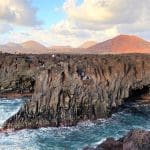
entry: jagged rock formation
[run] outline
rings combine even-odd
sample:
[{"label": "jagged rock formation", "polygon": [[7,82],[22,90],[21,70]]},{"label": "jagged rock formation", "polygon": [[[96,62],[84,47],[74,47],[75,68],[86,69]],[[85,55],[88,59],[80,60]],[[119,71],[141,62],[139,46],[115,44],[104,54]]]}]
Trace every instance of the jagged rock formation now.
[{"label": "jagged rock formation", "polygon": [[26,95],[31,94],[29,95],[33,94],[35,81],[37,75],[41,68],[42,70],[47,61],[48,64],[49,63],[51,62],[48,60],[51,55],[50,56],[44,55],[21,55],[1,54],[0,55],[0,97],[9,97],[9,95],[11,96],[20,94],[20,96],[24,94]]},{"label": "jagged rock formation", "polygon": [[36,67],[31,67],[30,64],[30,62],[27,57],[11,55],[7,55],[1,54],[0,57],[0,94],[1,96],[4,95],[6,96],[7,94],[14,93],[22,94],[25,93],[32,93],[35,81],[35,75],[34,68]]},{"label": "jagged rock formation", "polygon": [[91,148],[87,147],[83,149],[86,150],[149,150],[150,148],[150,131],[146,131],[138,129],[136,130],[130,131],[127,135],[120,139],[116,141],[115,139],[111,138],[109,138],[101,144],[99,145],[95,148]]},{"label": "jagged rock formation", "polygon": [[18,113],[6,121],[3,127],[4,129],[11,128],[17,129],[28,128],[36,128],[46,126],[67,126],[76,125],[80,121],[89,120],[95,120],[99,118],[105,118],[110,116],[114,108],[118,108],[124,101],[124,100],[130,96],[135,89],[141,89],[145,87],[149,89],[150,81],[150,55],[142,55],[135,54],[131,55],[58,55],[54,57],[49,57],[49,60],[47,60],[47,67],[40,70],[36,79],[36,83],[32,100],[28,102],[22,107]]}]

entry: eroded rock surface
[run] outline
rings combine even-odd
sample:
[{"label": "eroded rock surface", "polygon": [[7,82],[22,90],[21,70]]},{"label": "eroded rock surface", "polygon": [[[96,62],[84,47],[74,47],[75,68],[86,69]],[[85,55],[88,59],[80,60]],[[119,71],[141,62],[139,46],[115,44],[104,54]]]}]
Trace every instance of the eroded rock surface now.
[{"label": "eroded rock surface", "polygon": [[147,86],[149,89],[150,81],[150,55],[144,55],[133,54],[129,55],[63,55],[57,55],[54,57],[46,56],[44,65],[43,69],[40,69],[36,77],[36,84],[34,89],[34,93],[31,100],[22,107],[18,113],[6,121],[3,127],[4,129],[11,128],[17,129],[28,128],[36,128],[46,126],[69,126],[76,125],[79,121],[90,120],[95,120],[101,118],[106,118],[110,116],[113,109],[119,107],[124,101],[132,92],[132,90],[141,89]]},{"label": "eroded rock surface", "polygon": [[40,70],[47,66],[49,66],[49,63],[51,63],[51,54],[50,56],[44,55],[18,55],[4,54],[0,54],[0,97],[19,97],[28,95],[32,96],[32,95],[34,91],[35,80]]},{"label": "eroded rock surface", "polygon": [[130,131],[127,135],[120,139],[116,141],[115,139],[111,138],[109,138],[101,144],[99,145],[95,148],[91,148],[87,147],[83,149],[86,150],[149,150],[150,148],[150,131],[146,131],[138,129],[136,130]]}]

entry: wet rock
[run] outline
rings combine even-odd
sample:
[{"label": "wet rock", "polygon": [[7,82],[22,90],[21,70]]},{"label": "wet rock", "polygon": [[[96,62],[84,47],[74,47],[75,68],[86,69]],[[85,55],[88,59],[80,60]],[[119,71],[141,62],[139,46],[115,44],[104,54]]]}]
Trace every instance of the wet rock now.
[{"label": "wet rock", "polygon": [[127,134],[127,135],[122,138],[118,140],[114,140],[113,138],[109,138],[101,144],[96,147],[97,148],[93,148],[87,147],[83,149],[86,150],[149,150],[150,148],[150,131],[146,131],[138,129],[131,131]]}]

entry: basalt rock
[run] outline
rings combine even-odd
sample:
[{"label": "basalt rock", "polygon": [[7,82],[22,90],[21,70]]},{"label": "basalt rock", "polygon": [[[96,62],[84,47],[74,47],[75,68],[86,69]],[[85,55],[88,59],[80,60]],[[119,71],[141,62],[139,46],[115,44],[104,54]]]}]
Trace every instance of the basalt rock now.
[{"label": "basalt rock", "polygon": [[35,81],[35,71],[36,67],[31,65],[32,61],[31,63],[26,56],[13,55],[5,54],[0,54],[0,96],[3,97],[10,95],[17,94],[33,93]]},{"label": "basalt rock", "polygon": [[34,89],[35,81],[36,77],[41,69],[42,69],[48,64],[52,62],[49,60],[50,56],[44,55],[18,55],[4,54],[0,54],[0,97],[10,97],[30,95],[32,96]]},{"label": "basalt rock", "polygon": [[96,147],[97,148],[91,148],[87,147],[83,149],[86,150],[149,150],[150,148],[150,131],[146,131],[138,129],[136,130],[130,131],[127,135],[122,138],[118,140],[112,139],[114,138],[109,138],[101,144]]},{"label": "basalt rock", "polygon": [[54,58],[49,56],[47,60],[47,67],[44,68],[38,71],[38,75],[36,77],[36,82],[33,95],[31,101],[27,102],[19,111],[16,115],[13,116],[5,122],[3,128],[6,129],[11,128],[15,129],[30,128],[34,128],[50,126],[69,126],[76,125],[78,122],[86,120],[95,120],[101,118],[106,118],[110,116],[113,109],[117,108],[124,103],[125,100],[132,95],[132,91],[145,88],[145,86],[149,93],[150,79],[150,55],[145,55],[132,54],[128,55],[56,55]]}]

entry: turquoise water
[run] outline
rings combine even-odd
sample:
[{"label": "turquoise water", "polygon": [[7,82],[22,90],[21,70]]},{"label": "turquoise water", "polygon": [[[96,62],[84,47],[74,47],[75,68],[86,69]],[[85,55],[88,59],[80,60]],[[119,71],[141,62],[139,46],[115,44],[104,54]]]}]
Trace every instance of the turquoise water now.
[{"label": "turquoise water", "polygon": [[[108,137],[112,136],[110,137],[118,138],[122,136],[128,132],[130,130],[134,128],[140,128],[148,130],[150,130],[150,116],[149,114],[133,113],[128,109],[126,110],[115,114],[110,118],[111,119],[98,121],[97,123],[86,122],[82,123],[75,127],[62,128],[43,128],[34,130],[30,130],[28,129],[15,132],[1,133],[0,134],[0,150],[79,150],[86,146],[94,146],[98,144]],[[8,118],[15,113],[16,113],[23,103],[24,102],[20,99],[11,100],[3,99],[4,100],[0,100],[0,127],[4,121]]]}]

